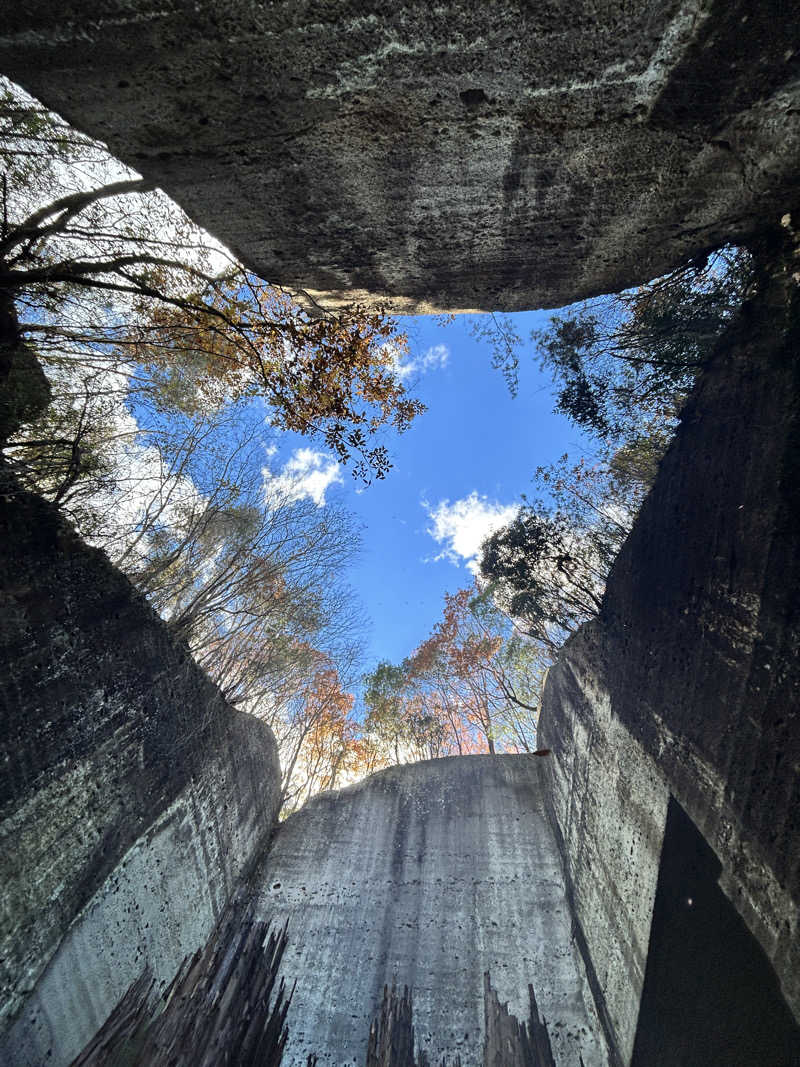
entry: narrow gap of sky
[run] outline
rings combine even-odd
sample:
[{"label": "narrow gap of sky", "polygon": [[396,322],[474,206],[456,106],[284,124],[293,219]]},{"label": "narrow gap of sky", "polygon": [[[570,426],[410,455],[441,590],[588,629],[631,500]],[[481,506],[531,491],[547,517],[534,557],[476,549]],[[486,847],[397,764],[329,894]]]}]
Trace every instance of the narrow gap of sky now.
[{"label": "narrow gap of sky", "polygon": [[[533,492],[532,476],[535,469],[581,447],[580,433],[563,417],[555,413],[550,375],[540,372],[532,345],[527,342],[520,357],[518,396],[512,397],[500,372],[492,367],[489,346],[471,337],[468,316],[457,316],[453,324],[443,325],[438,318],[422,316],[400,320],[410,339],[410,357],[419,367],[405,381],[428,408],[405,434],[386,436],[394,467],[385,479],[365,488],[344,471],[326,490],[327,500],[339,500],[356,515],[363,528],[362,548],[347,577],[370,619],[366,643],[366,670],[385,659],[398,663],[424,639],[441,615],[444,594],[471,584],[468,555],[476,550],[492,516],[509,521],[523,494]],[[512,316],[520,336],[526,341],[532,329],[545,327],[552,312],[528,312]],[[273,469],[285,462],[290,450],[309,444],[285,434]]]}]

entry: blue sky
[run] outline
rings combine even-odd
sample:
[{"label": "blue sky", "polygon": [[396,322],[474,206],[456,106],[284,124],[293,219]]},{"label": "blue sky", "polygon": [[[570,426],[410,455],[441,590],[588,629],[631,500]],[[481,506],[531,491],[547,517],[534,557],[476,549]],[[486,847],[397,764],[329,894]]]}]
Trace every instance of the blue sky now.
[{"label": "blue sky", "polygon": [[[470,337],[468,317],[460,316],[449,326],[430,316],[400,320],[409,334],[411,357],[416,366],[405,381],[429,408],[404,435],[385,437],[394,465],[386,479],[364,488],[349,474],[319,456],[316,444],[284,436],[273,470],[294,456],[295,475],[312,476],[311,485],[328,500],[339,500],[355,514],[363,529],[363,546],[348,579],[362,601],[370,623],[367,635],[367,669],[382,659],[400,661],[424,639],[441,614],[443,595],[471,582],[467,559],[490,520],[509,519],[523,492],[531,492],[533,470],[566,452],[580,452],[580,434],[562,417],[554,414],[551,381],[539,371],[529,344],[520,361],[520,388],[513,399],[500,372],[492,368],[489,346]],[[520,335],[526,340],[532,328],[544,327],[551,312],[532,312],[513,316]]]}]

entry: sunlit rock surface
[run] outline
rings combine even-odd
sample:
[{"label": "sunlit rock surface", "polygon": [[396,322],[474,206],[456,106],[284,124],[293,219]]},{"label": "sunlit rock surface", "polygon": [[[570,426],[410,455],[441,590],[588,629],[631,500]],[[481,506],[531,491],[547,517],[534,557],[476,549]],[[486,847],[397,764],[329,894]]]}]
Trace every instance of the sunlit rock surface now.
[{"label": "sunlit rock surface", "polygon": [[390,297],[397,307],[525,309],[556,305],[649,279],[695,253],[747,236],[797,198],[797,161],[800,154],[800,27],[793,4],[780,0],[651,0],[557,3],[385,3],[338,0],[327,3],[199,0],[22,0],[7,6],[0,34],[0,67],[169,192],[195,218],[271,280],[345,297]]},{"label": "sunlit rock surface", "polygon": [[384,984],[413,987],[415,1032],[419,1045],[437,1065],[443,1053],[459,1053],[463,1067],[483,1065],[484,974],[487,970],[500,998],[521,1021],[529,1016],[528,984],[532,984],[558,1067],[599,1067],[608,1063],[604,1040],[571,928],[560,857],[546,813],[541,758],[523,755],[454,757],[386,770],[347,790],[318,797],[280,826],[267,860],[254,876],[256,914],[289,924],[289,942],[280,972],[297,985],[288,1017],[290,1035],[285,1062],[291,1067],[305,1067],[308,1053],[317,1053],[320,1064],[364,1064],[370,1024],[379,1009]]}]

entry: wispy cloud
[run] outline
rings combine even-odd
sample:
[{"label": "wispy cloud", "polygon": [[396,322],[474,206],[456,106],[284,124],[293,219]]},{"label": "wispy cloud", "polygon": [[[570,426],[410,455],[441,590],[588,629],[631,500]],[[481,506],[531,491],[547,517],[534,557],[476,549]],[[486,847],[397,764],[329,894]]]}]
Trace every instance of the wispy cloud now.
[{"label": "wispy cloud", "polygon": [[343,480],[340,466],[334,458],[328,454],[307,448],[298,448],[292,455],[277,476],[265,467],[264,472],[265,485],[288,500],[300,500],[306,497],[311,498],[318,507],[324,506],[326,492],[333,484],[341,484]]},{"label": "wispy cloud", "polygon": [[496,530],[509,523],[517,513],[518,505],[503,505],[473,491],[467,497],[451,502],[446,499],[433,506],[423,500],[423,505],[432,521],[427,531],[443,549],[436,559],[447,559],[457,565],[463,563],[472,573],[477,573],[480,548],[483,541]]},{"label": "wispy cloud", "polygon": [[423,354],[410,358],[404,359],[402,354],[395,357],[395,372],[402,381],[415,375],[420,375],[432,370],[442,369],[447,365],[450,353],[448,348],[444,343],[429,347]]}]

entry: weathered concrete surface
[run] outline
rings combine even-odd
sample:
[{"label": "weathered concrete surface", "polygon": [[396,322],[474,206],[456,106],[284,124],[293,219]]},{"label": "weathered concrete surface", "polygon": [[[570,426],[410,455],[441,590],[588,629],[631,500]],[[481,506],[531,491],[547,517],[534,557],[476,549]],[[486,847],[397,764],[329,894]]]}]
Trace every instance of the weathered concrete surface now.
[{"label": "weathered concrete surface", "polygon": [[265,864],[254,876],[257,912],[278,922],[289,919],[289,939],[281,974],[298,982],[289,1014],[288,1067],[305,1067],[308,1052],[318,1053],[322,1065],[364,1063],[371,1020],[380,1008],[384,983],[413,987],[416,1038],[435,1064],[445,1052],[460,1054],[463,1067],[479,1067],[483,1061],[483,973],[488,970],[500,998],[519,1019],[528,1019],[530,982],[546,1023],[557,1065],[596,1067],[608,1064],[604,1041],[571,931],[560,857],[546,814],[542,786],[542,760],[532,756],[475,756],[443,759],[386,770],[347,790],[317,797],[280,827]]},{"label": "weathered concrete surface", "polygon": [[354,298],[359,292],[395,298],[395,306],[512,309],[555,305],[649,279],[695,253],[747,236],[798,201],[797,167],[800,151],[800,25],[793,5],[782,0],[637,0],[429,4],[423,0],[260,3],[252,0],[21,0],[7,7],[0,36],[0,68],[165,188],[189,213],[271,280]]},{"label": "weathered concrete surface", "polygon": [[0,680],[1,720],[0,841],[2,897],[2,1012],[0,1062],[20,1064],[68,1064],[147,963],[160,980],[168,980],[185,954],[202,944],[254,855],[264,848],[276,811],[279,778],[275,741],[266,725],[232,710],[142,598],[101,552],[85,547],[51,507],[5,482],[0,507]]},{"label": "weathered concrete surface", "polygon": [[800,388],[800,298],[788,271],[780,271],[761,297],[749,303],[689,402],[677,438],[662,464],[658,479],[612,571],[601,618],[575,636],[550,674],[540,726],[540,741],[555,751],[549,767],[554,816],[561,831],[576,911],[621,1050],[629,1052],[635,1026],[668,795],[674,796],[721,861],[720,885],[772,962],[789,1005],[800,1020],[800,690]]}]

